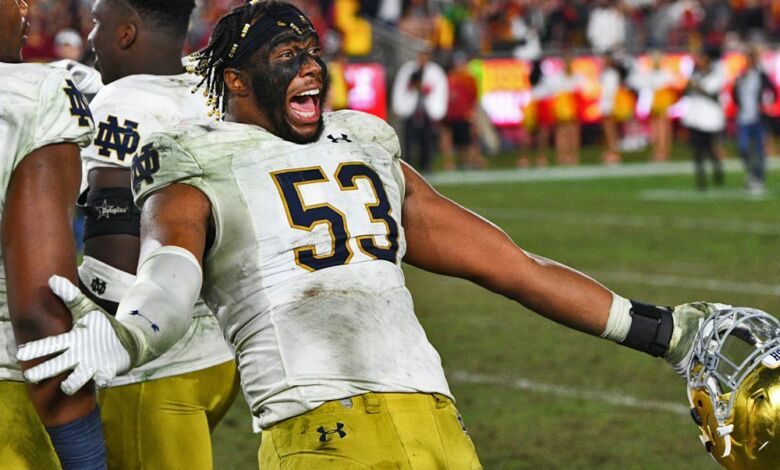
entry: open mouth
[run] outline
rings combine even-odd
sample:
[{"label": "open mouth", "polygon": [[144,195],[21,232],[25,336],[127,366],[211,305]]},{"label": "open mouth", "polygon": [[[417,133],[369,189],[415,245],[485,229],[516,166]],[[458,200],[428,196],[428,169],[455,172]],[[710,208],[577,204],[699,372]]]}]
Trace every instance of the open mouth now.
[{"label": "open mouth", "polygon": [[318,88],[305,91],[292,97],[288,105],[290,117],[294,124],[305,125],[319,122],[321,107],[320,109],[321,95],[321,89]]}]

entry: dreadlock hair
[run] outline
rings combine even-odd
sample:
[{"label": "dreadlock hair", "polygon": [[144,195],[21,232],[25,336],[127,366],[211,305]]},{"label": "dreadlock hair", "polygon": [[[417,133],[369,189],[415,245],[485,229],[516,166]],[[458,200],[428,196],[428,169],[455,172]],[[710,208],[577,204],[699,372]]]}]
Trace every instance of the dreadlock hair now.
[{"label": "dreadlock hair", "polygon": [[191,14],[195,7],[195,0],[124,0],[127,4],[138,12],[144,22],[168,33],[176,37],[184,37],[188,29]]},{"label": "dreadlock hair", "polygon": [[278,0],[247,0],[244,4],[235,8],[221,18],[213,30],[209,43],[206,47],[192,55],[195,64],[188,67],[188,71],[203,77],[193,92],[194,93],[205,85],[204,96],[208,97],[208,103],[212,109],[209,115],[221,119],[227,111],[227,97],[228,91],[224,81],[224,70],[230,66],[229,62],[236,53],[237,45],[247,34],[250,25],[266,14],[273,15],[270,10],[283,6],[289,6],[289,3]]}]

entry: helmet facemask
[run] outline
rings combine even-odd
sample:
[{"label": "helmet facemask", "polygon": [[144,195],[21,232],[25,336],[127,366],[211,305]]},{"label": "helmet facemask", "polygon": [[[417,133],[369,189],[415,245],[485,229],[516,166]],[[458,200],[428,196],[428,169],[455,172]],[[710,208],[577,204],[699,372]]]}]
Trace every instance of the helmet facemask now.
[{"label": "helmet facemask", "polygon": [[688,393],[692,414],[701,432],[701,440],[714,459],[728,468],[776,468],[780,459],[780,440],[774,443],[775,423],[780,423],[780,344],[780,321],[763,311],[747,308],[725,308],[706,318],[700,329],[694,344],[694,358],[687,372]]}]

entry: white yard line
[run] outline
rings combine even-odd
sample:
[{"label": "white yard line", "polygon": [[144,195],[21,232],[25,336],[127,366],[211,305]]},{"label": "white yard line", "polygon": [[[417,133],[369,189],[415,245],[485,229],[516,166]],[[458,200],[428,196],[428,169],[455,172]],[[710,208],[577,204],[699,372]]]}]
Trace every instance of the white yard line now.
[{"label": "white yard line", "polygon": [[[612,283],[647,285],[689,290],[708,290],[720,293],[725,293],[770,296],[780,297],[780,285],[776,284],[722,280],[678,275],[654,274],[630,272],[600,271],[589,270],[581,265],[578,269],[590,276],[600,281]],[[440,282],[457,283],[463,283],[470,282],[458,278],[443,276],[437,278]]]},{"label": "white yard line", "polygon": [[773,296],[780,297],[780,285],[763,283],[731,281],[672,275],[620,272],[588,272],[595,278],[604,281],[619,282],[632,284],[649,285],[664,287],[673,287],[687,289],[702,289],[725,293]]},{"label": "white yard line", "polygon": [[[584,180],[604,178],[641,177],[647,176],[693,174],[693,163],[685,161],[676,161],[663,163],[629,163],[615,166],[593,165],[585,165],[574,167],[560,167],[471,171],[441,172],[427,176],[428,181],[437,186],[458,185],[471,185],[497,183],[568,180]],[[725,171],[743,171],[742,162],[735,159],[729,159],[724,162]],[[768,168],[773,169],[780,168],[780,162],[777,158],[768,159]]]},{"label": "white yard line", "polygon": [[488,218],[493,217],[506,220],[547,221],[558,223],[569,223],[581,226],[585,224],[658,229],[659,227],[702,231],[736,233],[745,233],[765,235],[780,235],[780,224],[768,222],[746,222],[734,220],[716,220],[701,218],[644,216],[596,213],[588,213],[569,211],[491,207],[475,207],[470,209]]},{"label": "white yard line", "polygon": [[[522,378],[515,378],[501,377],[484,374],[478,374],[462,371],[454,371],[447,374],[450,380],[457,383],[499,386],[516,390],[521,390],[542,393],[564,398],[572,398],[593,401],[609,405],[644,410],[669,412],[681,415],[689,415],[689,407],[685,405],[682,399],[678,402],[672,402],[649,400],[622,394],[615,391],[599,390],[589,390],[533,381]],[[683,392],[680,397],[684,397]]]}]

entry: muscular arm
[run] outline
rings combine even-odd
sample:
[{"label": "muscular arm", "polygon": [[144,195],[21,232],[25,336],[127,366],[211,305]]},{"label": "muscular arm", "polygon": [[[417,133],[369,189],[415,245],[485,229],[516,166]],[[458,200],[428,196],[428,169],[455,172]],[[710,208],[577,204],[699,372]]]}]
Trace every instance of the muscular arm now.
[{"label": "muscular arm", "polygon": [[407,243],[406,262],[431,272],[468,279],[483,287],[517,301],[532,310],[554,321],[593,335],[600,335],[605,329],[613,297],[610,291],[592,279],[568,267],[522,250],[498,227],[439,194],[410,167],[403,162],[403,170],[406,181],[406,195],[403,208],[403,222]]},{"label": "muscular arm", "polygon": [[177,246],[185,249],[192,253],[202,266],[203,259],[211,214],[211,206],[207,197],[200,190],[185,184],[174,184],[152,194],[146,201],[142,210],[141,229],[141,252],[140,259],[144,259],[152,251],[162,246]]},{"label": "muscular arm", "polygon": [[[76,251],[72,228],[72,218],[80,182],[80,162],[78,146],[71,144],[59,144],[44,147],[33,152],[22,161],[13,173],[9,186],[2,221],[1,235],[7,282],[8,304],[17,344],[68,331],[71,327],[71,315],[62,303],[49,289],[47,282],[52,273],[76,281]],[[72,397],[63,394],[59,386],[63,375],[28,387],[31,398],[45,426],[58,426],[89,414],[95,407],[94,391],[87,387]],[[22,363],[23,369],[30,368],[41,360]]]}]

